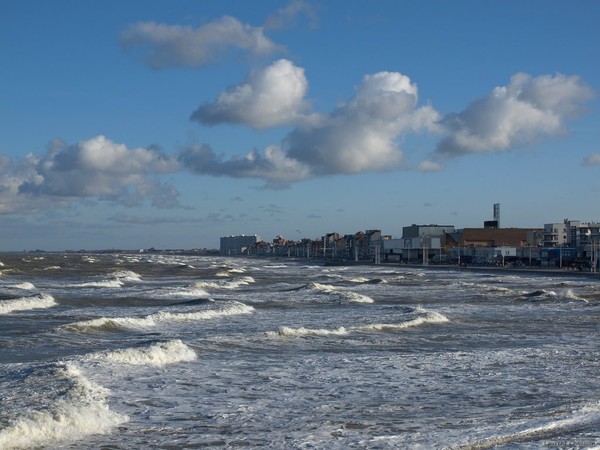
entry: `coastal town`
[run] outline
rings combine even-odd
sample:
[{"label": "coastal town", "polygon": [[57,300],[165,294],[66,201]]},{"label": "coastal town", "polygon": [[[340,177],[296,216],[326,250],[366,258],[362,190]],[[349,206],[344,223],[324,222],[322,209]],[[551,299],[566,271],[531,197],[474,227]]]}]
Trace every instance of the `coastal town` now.
[{"label": "coastal town", "polygon": [[538,228],[502,228],[500,220],[500,204],[493,204],[493,220],[484,220],[482,228],[465,228],[459,229],[452,225],[440,225],[434,224],[420,225],[414,224],[402,227],[401,237],[383,234],[381,230],[373,229],[346,234],[331,231],[316,239],[289,240],[280,235],[269,241],[263,241],[258,234],[221,237],[219,253],[225,256],[287,257],[294,258],[320,259],[331,264],[374,263],[403,263],[407,264],[476,266],[524,268],[561,269],[598,273],[600,246],[600,223],[566,219],[561,222],[545,224]]}]

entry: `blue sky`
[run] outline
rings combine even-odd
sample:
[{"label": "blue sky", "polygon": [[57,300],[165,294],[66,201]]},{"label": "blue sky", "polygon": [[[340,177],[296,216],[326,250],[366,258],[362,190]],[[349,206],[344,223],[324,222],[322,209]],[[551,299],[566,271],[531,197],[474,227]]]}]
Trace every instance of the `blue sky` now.
[{"label": "blue sky", "polygon": [[598,1],[394,1],[173,1],[3,0],[0,5],[0,250],[218,247],[220,235],[258,234],[267,241],[280,234],[289,239],[317,238],[333,230],[343,234],[374,228],[398,238],[403,226],[423,222],[476,228],[492,217],[492,203],[501,203],[502,227],[537,227],[566,218],[600,222],[600,65],[598,61],[600,5]]}]

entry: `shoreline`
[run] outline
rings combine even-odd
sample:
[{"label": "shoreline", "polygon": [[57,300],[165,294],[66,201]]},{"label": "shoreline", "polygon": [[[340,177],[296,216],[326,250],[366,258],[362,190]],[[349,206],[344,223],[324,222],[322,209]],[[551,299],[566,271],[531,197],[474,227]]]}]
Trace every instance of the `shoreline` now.
[{"label": "shoreline", "polygon": [[330,262],[324,261],[323,266],[349,266],[358,265],[381,266],[405,267],[414,269],[435,270],[462,271],[505,274],[512,273],[521,275],[528,274],[532,274],[544,276],[573,277],[580,277],[594,279],[600,282],[600,273],[562,269],[540,268],[517,268],[484,266],[472,266],[468,265],[464,266],[438,264],[430,265],[414,264],[392,263],[384,263],[376,264],[372,262],[360,262],[348,261]]}]

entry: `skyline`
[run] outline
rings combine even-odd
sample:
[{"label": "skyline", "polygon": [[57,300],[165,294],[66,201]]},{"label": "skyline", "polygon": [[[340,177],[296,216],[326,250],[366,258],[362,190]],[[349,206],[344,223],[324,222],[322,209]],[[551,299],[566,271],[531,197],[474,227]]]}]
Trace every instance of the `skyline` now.
[{"label": "skyline", "polygon": [[451,223],[459,228],[477,227],[492,216],[491,204],[502,203],[502,226],[538,227],[568,218],[589,222],[600,222],[600,67],[596,61],[600,3],[593,1],[564,2],[456,1],[309,2],[305,1],[154,2],[10,1],[3,2],[0,26],[3,83],[0,89],[0,218],[3,230],[0,250],[134,248],[217,248],[221,236],[255,233],[268,240],[282,234],[286,239],[313,238],[332,231],[378,229],[395,236],[408,223]]}]

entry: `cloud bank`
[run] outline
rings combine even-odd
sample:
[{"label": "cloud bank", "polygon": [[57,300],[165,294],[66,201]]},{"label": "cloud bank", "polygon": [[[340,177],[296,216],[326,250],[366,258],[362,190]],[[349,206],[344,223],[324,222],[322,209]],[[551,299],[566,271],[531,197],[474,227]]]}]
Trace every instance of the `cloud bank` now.
[{"label": "cloud bank", "polygon": [[123,31],[120,36],[120,42],[124,49],[141,51],[147,63],[154,69],[160,69],[177,66],[184,67],[195,67],[202,66],[215,61],[217,57],[229,51],[240,50],[255,56],[265,56],[285,50],[266,37],[262,27],[255,27],[242,23],[237,19],[228,15],[197,28],[186,26],[165,24],[153,22],[141,22],[130,26]]},{"label": "cloud bank", "polygon": [[593,97],[593,90],[577,76],[549,75],[535,77],[522,73],[517,73],[512,77],[508,86],[495,88],[487,97],[474,101],[462,112],[446,116],[442,122],[448,134],[437,146],[436,153],[440,156],[459,156],[469,154],[508,151],[518,147],[536,142],[544,137],[558,135],[566,131],[566,121],[578,117],[583,111],[584,104]]},{"label": "cloud bank", "polygon": [[254,150],[241,157],[237,157],[225,160],[223,156],[217,156],[208,145],[194,145],[181,150],[179,157],[180,163],[194,173],[203,175],[222,176],[228,176],[238,178],[251,178],[262,179],[266,181],[266,187],[275,188],[286,187],[289,183],[307,179],[310,175],[310,168],[298,161],[290,158],[277,146],[269,146],[261,153]]},{"label": "cloud bank", "polygon": [[[28,156],[16,163],[0,155],[0,213],[33,212],[52,207],[66,207],[78,201],[107,201],[127,206],[149,204],[161,208],[179,207],[178,192],[173,186],[160,180],[161,176],[185,169],[195,174],[264,180],[266,188],[279,189],[303,180],[324,176],[405,169],[406,150],[400,145],[408,135],[418,132],[443,137],[430,157],[416,166],[418,170],[433,172],[441,170],[443,160],[452,157],[508,151],[565,132],[567,123],[584,112],[584,105],[595,94],[579,77],[561,75],[532,77],[521,73],[514,75],[507,86],[495,88],[487,97],[473,101],[464,111],[443,117],[432,106],[418,106],[418,87],[409,77],[398,72],[378,72],[364,77],[352,96],[328,113],[311,112],[306,98],[308,83],[303,69],[286,59],[281,59],[262,69],[251,72],[244,82],[221,93],[213,102],[202,105],[192,114],[192,119],[202,124],[236,123],[259,129],[284,125],[293,126],[279,144],[251,150],[240,156],[219,155],[208,145],[191,145],[170,156],[151,148],[129,148],[100,135],[72,145],[57,140],[51,144],[45,154]],[[600,154],[594,153],[583,160],[584,165],[600,165]]]},{"label": "cloud bank", "polygon": [[270,146],[261,153],[255,150],[242,157],[236,157],[229,160],[219,157],[207,146],[191,147],[183,151],[180,157],[181,163],[195,173],[222,176],[264,178],[270,186],[278,186],[316,176],[355,173],[396,169],[402,166],[404,155],[398,143],[404,134],[438,130],[439,113],[429,106],[417,107],[417,88],[406,75],[395,72],[382,72],[365,76],[354,96],[327,115],[301,115],[307,103],[304,98],[308,85],[303,70],[286,60],[279,60],[264,70],[252,73],[246,82],[221,94],[215,102],[202,106],[191,117],[202,123],[240,123],[257,128],[279,125],[296,121],[297,125],[278,146]]},{"label": "cloud bank", "polygon": [[21,161],[12,166],[5,160],[0,169],[0,191],[3,195],[0,201],[0,212],[19,212],[23,210],[36,209],[48,202],[56,205],[65,206],[76,200],[89,199],[105,200],[128,206],[138,205],[146,201],[157,207],[169,208],[178,206],[178,192],[171,186],[158,181],[157,176],[178,170],[179,164],[175,158],[166,156],[153,149],[137,148],[129,149],[125,145],[115,143],[103,136],[96,137],[70,146],[59,140],[53,141],[44,155],[38,156],[31,154]]}]

